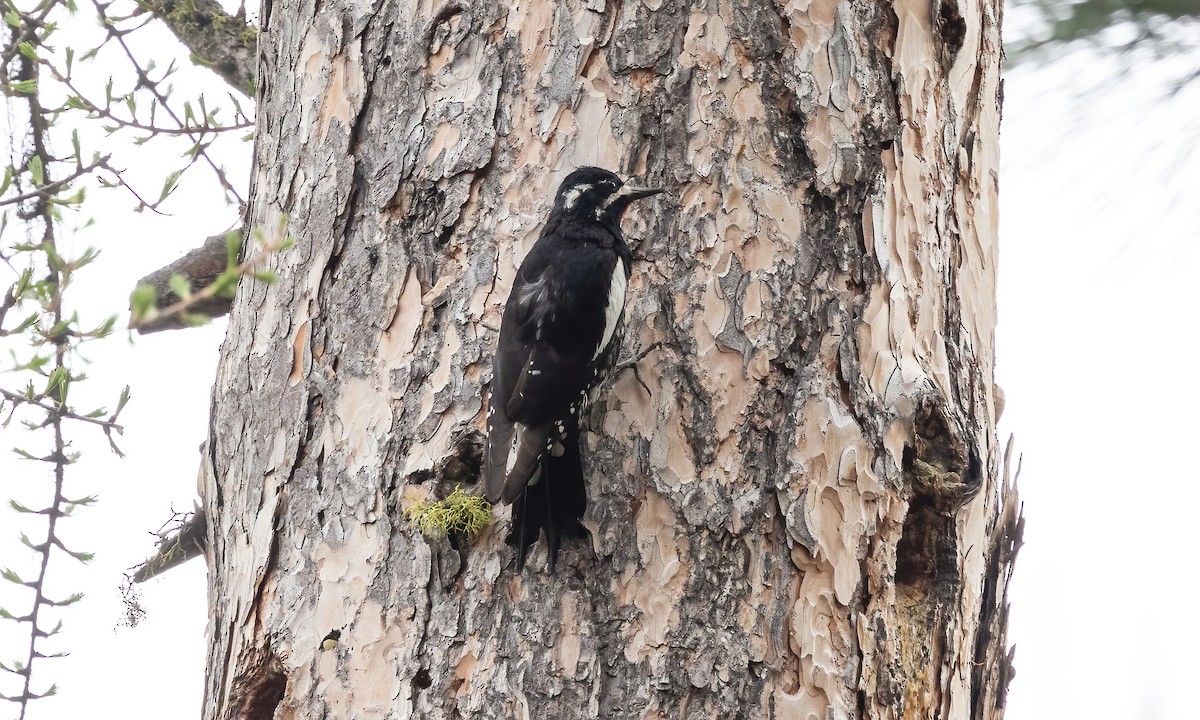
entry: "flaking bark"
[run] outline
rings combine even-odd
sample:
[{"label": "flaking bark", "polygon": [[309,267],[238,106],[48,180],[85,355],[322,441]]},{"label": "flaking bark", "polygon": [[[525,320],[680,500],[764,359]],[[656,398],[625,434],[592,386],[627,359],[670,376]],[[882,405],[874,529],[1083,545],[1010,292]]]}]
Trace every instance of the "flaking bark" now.
[{"label": "flaking bark", "polygon": [[[1005,592],[1019,530],[1015,493],[1002,480],[993,403],[1000,7],[994,3],[533,2],[275,2],[264,12],[252,222],[269,243],[289,233],[297,243],[274,258],[279,283],[241,285],[217,377],[206,467],[212,611],[205,717],[740,718],[1000,718],[1006,681]],[[563,175],[588,163],[669,188],[625,221],[638,258],[629,287],[625,349],[639,370],[620,373],[590,415],[584,444],[592,546],[564,548],[557,576],[546,576],[540,544],[520,576],[503,541],[507,510],[475,541],[426,542],[401,516],[406,504],[476,478],[491,356],[503,301]]]}]

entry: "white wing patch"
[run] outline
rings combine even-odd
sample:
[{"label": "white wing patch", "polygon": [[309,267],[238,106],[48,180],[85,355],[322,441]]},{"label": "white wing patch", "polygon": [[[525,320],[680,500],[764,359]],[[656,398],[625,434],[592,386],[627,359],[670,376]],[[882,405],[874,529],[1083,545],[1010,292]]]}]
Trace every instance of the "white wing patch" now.
[{"label": "white wing patch", "polygon": [[518,303],[525,306],[529,306],[546,302],[548,291],[547,281],[544,275],[533,282],[528,284],[519,291],[517,299]]},{"label": "white wing patch", "polygon": [[549,287],[547,277],[543,275],[533,282],[520,289],[516,297],[516,302],[529,309],[534,318],[537,339],[541,339],[543,329],[542,327],[546,316]]},{"label": "white wing patch", "polygon": [[514,424],[515,429],[514,438],[510,442],[509,454],[506,462],[505,473],[506,476],[511,473],[515,465],[517,454],[513,449],[521,447],[523,436],[527,429],[524,424],[518,422]]},{"label": "white wing patch", "polygon": [[611,340],[622,312],[627,283],[624,262],[618,258],[610,284],[608,303],[605,313],[605,325],[603,335],[593,357],[594,362],[607,347]]}]

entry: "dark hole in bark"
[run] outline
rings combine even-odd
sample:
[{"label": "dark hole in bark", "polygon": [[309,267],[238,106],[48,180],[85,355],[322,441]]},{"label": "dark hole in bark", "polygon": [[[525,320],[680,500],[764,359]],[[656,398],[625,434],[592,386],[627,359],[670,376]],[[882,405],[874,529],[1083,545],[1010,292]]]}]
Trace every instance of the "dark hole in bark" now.
[{"label": "dark hole in bark", "polygon": [[905,444],[902,453],[902,470],[905,472],[911,472],[913,468],[915,457],[915,451],[912,446]]},{"label": "dark hole in bark", "polygon": [[963,45],[967,28],[959,10],[956,0],[944,0],[940,5],[938,10],[937,25],[938,29],[951,57],[957,54]]},{"label": "dark hole in bark", "polygon": [[[836,226],[837,204],[833,198],[823,194],[813,186],[806,191],[806,205],[813,216],[824,219],[826,218]],[[835,241],[834,233],[829,233],[820,246],[827,247]]]},{"label": "dark hole in bark", "polygon": [[936,514],[930,505],[929,501],[923,498],[914,498],[904,522],[903,532],[896,551],[896,583],[903,586],[924,585],[931,581],[936,571]]},{"label": "dark hole in bark", "polygon": [[447,488],[459,485],[474,485],[479,479],[482,468],[482,459],[484,443],[484,437],[481,432],[473,430],[463,435],[455,442],[453,452],[444,462],[440,470],[441,481]]},{"label": "dark hole in bark", "polygon": [[419,485],[425,483],[434,476],[431,469],[421,469],[415,471],[406,477],[407,484]]},{"label": "dark hole in bark", "polygon": [[418,691],[429,688],[432,684],[432,680],[428,670],[422,668],[417,671],[412,680],[412,684],[415,690]]},{"label": "dark hole in bark", "polygon": [[233,716],[245,720],[271,720],[286,691],[286,677],[279,661],[272,653],[267,660],[235,681],[232,693],[237,700],[233,705],[239,709]]},{"label": "dark hole in bark", "polygon": [[909,510],[904,522],[903,533],[896,549],[896,583],[898,587],[909,587],[940,600],[955,587],[958,578],[953,517],[940,511],[931,497],[917,495],[911,502]]},{"label": "dark hole in bark", "polygon": [[323,526],[325,522],[325,510],[318,510],[317,515],[318,524]]}]

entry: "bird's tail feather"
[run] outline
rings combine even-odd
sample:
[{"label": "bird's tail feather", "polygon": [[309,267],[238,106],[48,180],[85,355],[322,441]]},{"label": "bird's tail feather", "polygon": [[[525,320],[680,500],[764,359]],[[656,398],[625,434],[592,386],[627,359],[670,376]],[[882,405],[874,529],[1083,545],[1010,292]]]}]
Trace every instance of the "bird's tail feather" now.
[{"label": "bird's tail feather", "polygon": [[517,440],[514,460],[503,482],[503,488],[499,498],[505,503],[511,503],[516,500],[541,466],[542,459],[546,454],[547,443],[551,428],[551,422],[538,427],[529,427],[518,424]]},{"label": "bird's tail feather", "polygon": [[574,415],[564,426],[564,435],[561,440],[563,454],[544,453],[541,462],[541,474],[536,484],[525,488],[518,500],[513,505],[513,520],[507,542],[517,549],[517,570],[522,569],[529,549],[544,528],[546,534],[548,553],[548,568],[551,575],[555,572],[557,556],[563,538],[585,538],[589,534],[580,521],[586,509],[587,497],[580,456],[578,422]]},{"label": "bird's tail feather", "polygon": [[489,502],[495,503],[501,499],[507,477],[508,459],[511,452],[515,427],[513,422],[493,410],[489,412],[487,441],[484,456],[485,463],[484,480],[485,493]]}]

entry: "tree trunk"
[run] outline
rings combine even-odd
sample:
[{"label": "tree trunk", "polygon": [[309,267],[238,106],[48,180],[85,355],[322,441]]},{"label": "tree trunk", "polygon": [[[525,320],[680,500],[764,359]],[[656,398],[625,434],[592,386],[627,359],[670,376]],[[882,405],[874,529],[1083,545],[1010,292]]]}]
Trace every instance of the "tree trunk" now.
[{"label": "tree trunk", "polygon": [[[277,0],[263,5],[257,145],[251,221],[266,242],[290,234],[296,245],[276,255],[277,284],[244,283],[235,302],[217,380],[205,477],[212,610],[205,718],[1000,718],[1007,679],[1005,592],[1020,525],[995,432],[994,348],[1000,47],[998,2],[760,2],[436,0],[430,3]],[[637,257],[629,289],[624,355],[635,364],[619,372],[586,418],[584,446],[592,543],[565,546],[556,577],[546,574],[542,542],[521,575],[505,542],[508,508],[475,540],[426,541],[403,517],[404,507],[476,481],[492,351],[506,294],[566,172],[590,163],[670,190],[632,210],[625,224]]]}]

